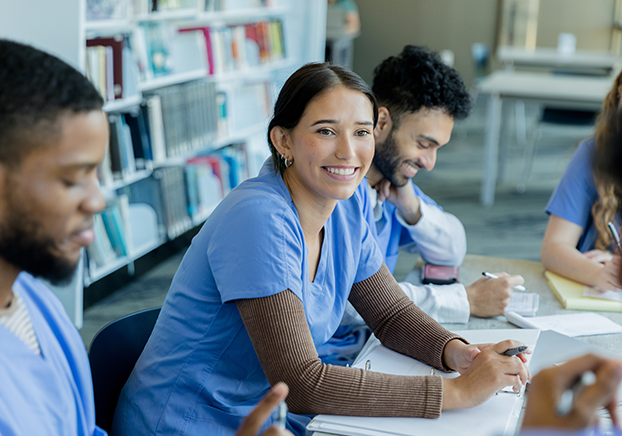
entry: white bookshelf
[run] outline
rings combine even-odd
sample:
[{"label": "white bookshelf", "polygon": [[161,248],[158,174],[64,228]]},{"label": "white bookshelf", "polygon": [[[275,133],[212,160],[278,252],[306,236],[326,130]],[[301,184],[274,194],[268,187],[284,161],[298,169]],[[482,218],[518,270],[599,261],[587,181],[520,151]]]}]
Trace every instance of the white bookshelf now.
[{"label": "white bookshelf", "polygon": [[[197,0],[197,7],[132,16],[128,6],[128,15],[118,19],[86,21],[86,0],[21,0],[3,2],[0,18],[0,36],[30,44],[58,56],[83,72],[86,65],[86,39],[101,36],[105,37],[130,32],[142,23],[157,22],[168,22],[173,26],[196,27],[215,27],[230,26],[273,19],[281,20],[282,24],[285,58],[255,67],[209,76],[207,67],[156,78],[138,83],[140,92],[148,93],[157,89],[206,77],[218,86],[222,85],[232,89],[247,83],[269,82],[274,93],[278,91],[288,76],[296,69],[306,63],[324,60],[326,0],[273,0],[269,7],[256,7],[244,9],[206,12],[200,10],[202,1]],[[98,268],[80,265],[84,273],[76,275],[77,279],[68,287],[55,291],[65,306],[75,324],[80,328],[82,320],[83,285],[87,286],[111,273],[127,266],[132,270],[134,261],[167,241],[166,237],[151,241],[134,249],[130,254]],[[200,150],[195,150],[184,155],[169,158],[157,166],[181,165],[188,158],[200,152],[219,149],[233,143],[245,142],[254,147],[264,147],[261,152],[268,154],[265,138],[266,123],[259,123],[215,139]],[[114,199],[116,191],[150,176],[151,169],[135,172],[103,188],[106,199]],[[104,110],[110,113],[131,112],[143,102],[143,95],[139,94],[105,103]],[[212,213],[212,208],[192,218],[189,227],[201,225]]]}]

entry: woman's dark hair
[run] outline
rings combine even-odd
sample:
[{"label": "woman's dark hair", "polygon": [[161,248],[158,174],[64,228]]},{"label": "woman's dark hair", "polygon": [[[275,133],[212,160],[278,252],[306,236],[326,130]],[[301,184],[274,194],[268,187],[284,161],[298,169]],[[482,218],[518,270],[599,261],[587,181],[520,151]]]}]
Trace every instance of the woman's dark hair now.
[{"label": "woman's dark hair", "polygon": [[373,107],[373,124],[375,128],[378,118],[378,106],[375,98],[368,86],[359,76],[346,68],[326,63],[311,63],[303,66],[291,75],[286,82],[280,92],[274,107],[274,114],[268,128],[267,139],[275,164],[275,172],[279,171],[282,175],[286,167],[284,162],[271,140],[270,135],[273,128],[278,126],[287,129],[292,129],[298,124],[310,102],[325,92],[336,87],[341,86],[351,90],[360,92],[368,98]]},{"label": "woman's dark hair", "polygon": [[43,142],[51,139],[60,134],[58,119],[68,112],[76,114],[101,109],[104,103],[102,98],[85,76],[69,65],[56,57],[30,46],[5,39],[0,39],[0,162],[18,163],[28,152]]},{"label": "woman's dark hair", "polygon": [[439,109],[454,119],[463,119],[467,117],[472,107],[471,97],[457,71],[445,64],[437,53],[426,48],[407,44],[399,55],[387,58],[375,69],[372,89],[380,105],[388,108],[395,128],[399,126],[403,115],[416,112],[423,108],[434,109]]}]

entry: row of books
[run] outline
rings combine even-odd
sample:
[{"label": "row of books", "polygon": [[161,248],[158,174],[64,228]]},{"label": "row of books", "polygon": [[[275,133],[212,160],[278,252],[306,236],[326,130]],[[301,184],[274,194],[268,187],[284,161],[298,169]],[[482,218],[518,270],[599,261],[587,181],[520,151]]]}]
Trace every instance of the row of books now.
[{"label": "row of books", "polygon": [[106,209],[102,212],[94,216],[94,226],[95,238],[93,243],[87,247],[87,254],[89,262],[89,271],[93,271],[111,263],[118,259],[129,255],[133,251],[132,240],[130,236],[129,211],[129,203],[127,195],[122,195],[117,197],[107,205]]},{"label": "row of books", "polygon": [[[124,257],[134,255],[134,247],[139,245],[133,232],[138,228],[150,228],[153,233],[142,240],[160,241],[164,238],[172,239],[204,221],[227,193],[249,176],[246,148],[244,144],[234,144],[212,153],[195,157],[187,161],[186,165],[157,168],[151,176],[130,185],[126,195],[120,195],[110,202],[103,212],[94,217],[95,241],[87,250],[89,261],[89,272],[94,272]],[[134,212],[136,205],[147,206],[154,212],[154,225],[150,225]]]},{"label": "row of books", "polygon": [[[116,180],[126,179],[139,170],[151,170],[155,165],[165,163],[168,158],[207,148],[217,138],[218,115],[216,105],[217,95],[214,83],[203,80],[198,80],[162,89],[147,95],[137,111],[123,114],[109,114],[110,132],[110,141],[108,153],[98,172],[101,186],[105,188],[112,186]],[[221,113],[226,114],[224,108]]]},{"label": "row of books", "polygon": [[219,75],[233,71],[241,71],[251,67],[255,67],[284,59],[285,54],[282,23],[279,19],[231,26],[213,27],[197,27],[180,29],[180,32],[201,32],[205,40],[205,45],[208,71],[210,75]]},{"label": "row of books", "polygon": [[86,5],[86,16],[88,21],[121,19],[125,19],[132,15],[143,15],[155,12],[170,11],[185,9],[192,9],[203,10],[207,12],[240,10],[265,7],[272,7],[273,0],[87,0]]},{"label": "row of books", "polygon": [[93,38],[86,41],[86,75],[96,87],[106,101],[120,99],[138,94],[138,70],[128,43],[127,35],[119,34],[112,37]]}]

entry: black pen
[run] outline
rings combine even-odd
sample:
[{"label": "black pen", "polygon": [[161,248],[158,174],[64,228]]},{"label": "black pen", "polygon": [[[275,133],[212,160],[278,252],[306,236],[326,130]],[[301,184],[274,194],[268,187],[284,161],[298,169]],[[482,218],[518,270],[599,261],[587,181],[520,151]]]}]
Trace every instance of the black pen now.
[{"label": "black pen", "polygon": [[514,356],[523,352],[526,351],[528,347],[526,346],[518,346],[520,347],[511,348],[502,353],[502,355],[509,356]]}]

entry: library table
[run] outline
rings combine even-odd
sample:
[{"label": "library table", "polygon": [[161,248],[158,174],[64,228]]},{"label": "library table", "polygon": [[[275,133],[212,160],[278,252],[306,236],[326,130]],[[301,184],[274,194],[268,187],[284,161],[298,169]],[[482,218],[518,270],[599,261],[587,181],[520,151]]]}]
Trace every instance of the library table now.
[{"label": "library table", "polygon": [[[460,281],[465,284],[470,284],[481,278],[483,270],[491,273],[504,271],[510,274],[521,274],[525,280],[525,286],[529,292],[537,292],[540,296],[538,315],[549,315],[576,312],[563,309],[548,286],[544,276],[544,268],[541,262],[509,259],[467,254],[460,270]],[[589,352],[595,352],[613,357],[622,358],[622,334],[587,336],[571,338],[549,331],[541,333],[537,346],[530,363],[530,370],[533,375],[545,366],[565,361]],[[453,331],[477,329],[511,329],[516,327],[506,321],[504,316],[490,318],[482,318],[472,317],[467,324],[461,324],[443,323],[446,328]],[[416,284],[420,283],[421,264],[417,264],[405,280]],[[617,323],[622,325],[622,313],[616,312],[598,312]],[[315,432],[313,436],[334,436],[327,433]],[[361,353],[364,353],[367,346],[376,338],[372,336]]]},{"label": "library table", "polygon": [[535,66],[540,67],[563,68],[584,71],[610,71],[616,69],[622,62],[622,58],[608,51],[586,50],[577,50],[573,53],[560,53],[557,48],[547,47],[537,47],[533,49],[528,49],[524,47],[501,46],[497,49],[496,56],[504,65],[506,69],[511,69],[515,66]]},{"label": "library table", "polygon": [[494,202],[495,188],[498,170],[499,146],[503,101],[513,99],[536,102],[553,108],[587,110],[599,110],[605,97],[612,86],[614,77],[606,77],[558,75],[513,71],[496,71],[481,79],[477,84],[479,95],[487,97],[488,101],[484,153],[483,157],[484,165],[484,171],[480,195],[480,203],[486,206],[492,206]]},{"label": "library table", "polygon": [[[550,289],[544,276],[544,268],[541,262],[490,257],[486,256],[467,254],[460,269],[460,281],[468,285],[482,278],[482,271],[493,272],[505,271],[510,274],[521,274],[525,280],[525,286],[529,292],[534,292],[540,294],[538,316],[571,313],[576,313],[577,311],[564,309]],[[506,321],[504,316],[492,318],[485,318],[471,317],[467,324],[446,323],[442,325],[450,330],[491,329],[507,329],[516,327]],[[622,355],[622,334],[614,334],[610,335],[582,336],[576,339],[588,344],[594,345],[615,354]],[[622,325],[622,312],[607,312],[603,311],[598,313],[621,325]],[[415,267],[405,280],[414,283],[420,283],[420,268]]]}]

